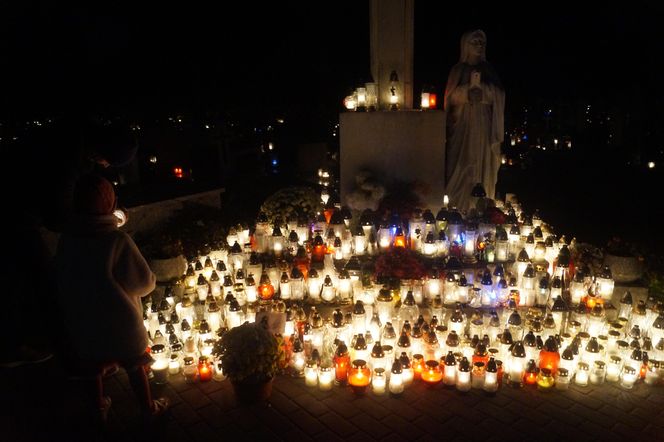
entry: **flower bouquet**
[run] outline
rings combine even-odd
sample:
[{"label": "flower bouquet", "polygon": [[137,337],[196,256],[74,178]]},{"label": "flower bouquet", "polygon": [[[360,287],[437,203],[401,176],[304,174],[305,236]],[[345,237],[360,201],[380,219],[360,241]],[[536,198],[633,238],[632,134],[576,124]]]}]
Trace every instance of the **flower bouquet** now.
[{"label": "flower bouquet", "polygon": [[313,188],[305,187],[291,186],[279,190],[266,199],[261,206],[260,210],[266,215],[271,223],[277,218],[281,218],[283,220],[305,218],[312,219],[321,208],[321,201],[320,196]]},{"label": "flower bouquet", "polygon": [[426,269],[418,253],[409,249],[397,247],[398,248],[392,248],[378,257],[375,263],[375,276],[378,281],[382,280],[421,279],[426,273]]}]

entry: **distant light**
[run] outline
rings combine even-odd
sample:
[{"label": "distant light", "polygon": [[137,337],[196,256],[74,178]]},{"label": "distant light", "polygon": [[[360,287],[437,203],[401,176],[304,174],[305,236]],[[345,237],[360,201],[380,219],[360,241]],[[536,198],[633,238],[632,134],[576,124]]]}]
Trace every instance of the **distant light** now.
[{"label": "distant light", "polygon": [[177,178],[183,178],[183,169],[179,167],[176,167],[173,169],[174,175]]},{"label": "distant light", "polygon": [[127,215],[124,211],[120,209],[116,209],[113,213],[113,214],[117,219],[117,227],[121,227],[126,224],[126,223],[128,219]]},{"label": "distant light", "polygon": [[543,145],[542,150],[544,150],[545,152],[546,148],[545,145],[544,147]]},{"label": "distant light", "polygon": [[207,124],[205,124],[205,129],[210,129],[210,126]]},{"label": "distant light", "polygon": [[116,187],[120,184],[116,181],[111,182],[113,183],[113,186],[117,186]]},{"label": "distant light", "polygon": [[157,163],[157,158],[156,156],[152,156],[149,158],[149,162],[153,164]]},{"label": "distant light", "polygon": [[277,118],[276,121],[276,122],[280,124],[284,124],[285,120],[281,118]]},{"label": "distant light", "polygon": [[648,163],[648,168],[650,169],[654,169],[655,167],[655,162],[651,161],[649,162]]},{"label": "distant light", "polygon": [[510,144],[512,145],[510,146],[515,146],[516,142],[517,141],[513,138],[511,138]]},{"label": "distant light", "polygon": [[559,141],[557,138],[552,141],[554,141],[554,145],[555,145],[557,146],[559,142]]},{"label": "distant light", "polygon": [[273,159],[272,161],[272,165],[275,166],[278,164],[278,160],[277,159]]},{"label": "distant light", "polygon": [[274,144],[271,142],[269,142],[268,145],[268,150],[273,150],[274,148]]},{"label": "distant light", "polygon": [[182,123],[182,118],[178,118],[177,121],[180,123]]},{"label": "distant light", "polygon": [[351,95],[344,98],[343,103],[346,109],[350,111],[355,109],[357,105],[357,102],[354,96]]}]

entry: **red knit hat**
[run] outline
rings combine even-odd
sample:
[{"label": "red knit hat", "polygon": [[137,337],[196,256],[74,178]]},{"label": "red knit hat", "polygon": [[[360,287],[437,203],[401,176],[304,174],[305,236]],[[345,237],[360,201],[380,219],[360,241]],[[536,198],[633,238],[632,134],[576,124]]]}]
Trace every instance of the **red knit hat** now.
[{"label": "red knit hat", "polygon": [[98,175],[91,174],[81,176],[77,182],[74,193],[74,208],[77,213],[95,215],[107,215],[112,213],[115,208],[116,200],[114,189],[112,184],[106,179]]}]

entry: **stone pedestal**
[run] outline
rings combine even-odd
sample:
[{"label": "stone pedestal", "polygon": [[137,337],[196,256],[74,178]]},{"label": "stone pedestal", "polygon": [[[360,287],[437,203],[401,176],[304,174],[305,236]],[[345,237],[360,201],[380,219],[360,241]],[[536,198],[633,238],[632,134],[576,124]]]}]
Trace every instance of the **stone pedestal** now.
[{"label": "stone pedestal", "polygon": [[445,112],[438,110],[423,111],[348,112],[340,115],[340,188],[342,204],[346,202],[347,195],[354,190],[356,174],[364,168],[371,170],[380,181],[387,184],[395,180],[407,182],[418,181],[424,185],[423,203],[436,213],[443,203],[445,159]]}]

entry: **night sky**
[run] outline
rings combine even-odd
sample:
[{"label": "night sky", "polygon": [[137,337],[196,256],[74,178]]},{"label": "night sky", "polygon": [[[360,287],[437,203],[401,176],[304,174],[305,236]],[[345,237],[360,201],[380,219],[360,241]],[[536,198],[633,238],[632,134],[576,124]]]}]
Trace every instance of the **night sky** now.
[{"label": "night sky", "polygon": [[[4,4],[0,12],[4,118],[40,116],[61,112],[95,112],[126,113],[139,116],[160,112],[195,112],[241,109],[299,113],[327,117],[341,111],[341,101],[350,88],[369,74],[368,7],[367,0],[330,2],[244,2],[242,6],[220,2],[215,6],[180,2],[175,5],[157,3],[147,6],[109,4],[65,7],[58,2]],[[415,93],[422,83],[433,85],[442,91],[450,68],[458,59],[460,34],[469,29],[480,28],[488,33],[487,59],[495,66],[506,87],[508,105],[542,98],[610,100],[632,103],[635,96],[655,109],[662,102],[662,93],[658,83],[663,32],[660,22],[664,8],[650,1],[616,5],[602,4],[598,10],[580,10],[577,2],[546,2],[544,6],[515,8],[504,2],[473,5],[466,2],[440,2],[417,0],[415,12]]]}]

